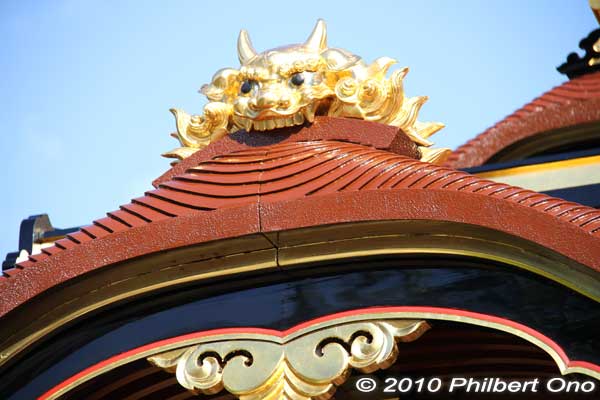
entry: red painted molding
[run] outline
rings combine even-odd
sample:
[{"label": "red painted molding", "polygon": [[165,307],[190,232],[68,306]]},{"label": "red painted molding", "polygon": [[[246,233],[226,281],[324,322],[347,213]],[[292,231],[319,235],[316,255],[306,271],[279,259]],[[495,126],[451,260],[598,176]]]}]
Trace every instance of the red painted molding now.
[{"label": "red painted molding", "polygon": [[214,157],[161,184],[154,190],[74,233],[0,277],[0,317],[45,290],[96,269],[137,257],[186,246],[262,232],[273,232],[298,228],[349,222],[392,220],[420,220],[445,221],[476,225],[524,238],[568,257],[596,271],[600,271],[600,211],[535,192],[478,178],[463,172],[418,161],[408,157],[352,143],[323,141],[284,143]]},{"label": "red painted molding", "polygon": [[[299,324],[284,331],[251,327],[228,328],[216,329],[188,334],[166,339],[145,345],[119,354],[91,366],[67,379],[40,396],[37,400],[47,400],[56,393],[72,384],[93,374],[97,371],[110,365],[146,352],[166,346],[189,340],[207,338],[228,334],[263,334],[282,338],[305,328],[325,322],[343,318],[368,314],[370,317],[379,314],[385,319],[385,314],[394,313],[417,314],[428,315],[420,318],[433,320],[442,319],[441,316],[465,317],[473,321],[481,321],[495,324],[521,332],[532,338],[536,339],[548,346],[561,360],[567,369],[579,367],[600,373],[600,366],[595,364],[584,361],[570,360],[565,351],[553,340],[539,332],[527,326],[508,319],[486,314],[472,312],[467,310],[433,307],[407,306],[384,306],[359,309],[332,314],[321,317]],[[416,318],[411,315],[406,318]]]}]

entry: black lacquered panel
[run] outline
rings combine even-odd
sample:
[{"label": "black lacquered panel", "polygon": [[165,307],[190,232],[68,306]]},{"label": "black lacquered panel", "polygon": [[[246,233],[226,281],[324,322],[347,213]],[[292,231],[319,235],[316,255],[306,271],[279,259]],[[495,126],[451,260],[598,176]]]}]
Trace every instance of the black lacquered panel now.
[{"label": "black lacquered panel", "polygon": [[[387,258],[356,261],[343,264],[314,266],[281,274],[284,280],[265,283],[268,277],[238,282],[233,286],[192,287],[131,304],[94,317],[92,321],[75,326],[57,337],[4,374],[0,381],[6,394],[12,393],[11,399],[34,398],[79,371],[111,356],[155,341],[193,332],[225,327],[250,326],[283,330],[310,319],[342,311],[374,306],[426,306],[455,308],[498,316],[521,323],[541,332],[561,345],[571,358],[600,363],[600,343],[597,339],[600,322],[600,306],[595,302],[571,290],[533,274],[510,267],[493,265],[475,265],[466,260],[433,258],[416,260]],[[20,383],[26,385],[15,392]]]}]

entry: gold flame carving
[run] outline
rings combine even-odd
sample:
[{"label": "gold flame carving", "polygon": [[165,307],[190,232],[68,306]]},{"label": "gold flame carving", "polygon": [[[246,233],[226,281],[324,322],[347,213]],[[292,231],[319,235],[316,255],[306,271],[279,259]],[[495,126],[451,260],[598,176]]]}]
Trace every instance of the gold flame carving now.
[{"label": "gold flame carving", "polygon": [[249,131],[263,131],[309,123],[313,122],[315,115],[355,118],[396,126],[402,129],[420,148],[423,161],[441,163],[449,153],[449,149],[430,149],[432,143],[427,138],[444,127],[442,123],[417,121],[419,110],[427,100],[426,96],[404,97],[403,80],[408,72],[406,67],[394,72],[387,78],[388,69],[397,61],[387,57],[380,58],[368,65],[359,57],[345,50],[327,47],[327,36],[325,22],[320,19],[304,44],[283,47],[258,53],[254,49],[247,32],[242,29],[238,39],[238,56],[241,66],[238,70],[230,68],[221,69],[213,77],[211,83],[202,87],[201,91],[209,99],[202,116],[191,116],[179,109],[170,110],[176,117],[177,136],[182,146],[163,155],[167,157],[182,159],[226,134],[242,130]]},{"label": "gold flame carving", "polygon": [[195,393],[214,394],[224,389],[242,400],[281,399],[307,400],[314,399],[326,400],[332,397],[337,387],[345,381],[353,368],[365,373],[387,368],[395,362],[398,354],[397,341],[409,342],[417,339],[430,327],[425,321],[407,320],[370,320],[372,321],[349,322],[314,330],[291,338],[274,336],[225,340],[199,344],[170,351],[147,358],[150,362],[159,367],[175,373],[178,381],[185,388]]}]

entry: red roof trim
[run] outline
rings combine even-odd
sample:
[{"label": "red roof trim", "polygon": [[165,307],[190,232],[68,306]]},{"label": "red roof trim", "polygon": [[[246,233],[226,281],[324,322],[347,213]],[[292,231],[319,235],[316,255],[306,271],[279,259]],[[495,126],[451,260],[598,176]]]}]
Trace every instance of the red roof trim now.
[{"label": "red roof trim", "polygon": [[[334,141],[319,141],[281,144],[263,148],[262,156],[252,152],[238,152],[219,158],[219,163],[207,161],[168,182],[115,213],[109,213],[111,228],[105,219],[68,236],[69,245],[63,244],[31,258],[0,278],[0,316],[51,287],[97,268],[155,252],[258,232],[267,232],[330,224],[375,220],[429,220],[457,222],[477,225],[519,236],[553,250],[600,272],[600,211],[535,192],[478,178],[465,173],[364,146]],[[295,159],[308,155],[317,162],[307,170],[300,164],[290,167]],[[231,177],[235,175],[238,183],[216,185],[203,183],[210,179]],[[136,227],[131,227],[123,222],[128,214],[142,219]],[[186,182],[185,191],[177,185]]]},{"label": "red roof trim", "polygon": [[334,140],[359,144],[419,159],[420,155],[415,143],[397,127],[356,119],[317,116],[313,123],[307,126],[301,126],[279,129],[275,131],[246,133],[242,131],[227,135],[203,149],[198,151],[179,163],[153,182],[155,187],[183,173],[188,169],[208,160],[212,160],[222,155],[238,151],[244,151],[255,154],[261,147],[281,143],[291,143],[303,141]]},{"label": "red roof trim", "polygon": [[581,124],[600,121],[600,71],[568,81],[561,85],[552,89],[507,117],[455,150],[446,161],[445,165],[454,168],[466,168],[482,165],[493,156],[510,145],[518,141],[545,131]]},{"label": "red roof trim", "polygon": [[[526,340],[534,339],[548,346],[554,354],[548,354],[552,357],[558,356],[564,365],[562,372],[569,373],[580,368],[600,373],[600,365],[584,361],[571,360],[563,349],[556,342],[539,332],[525,325],[500,317],[458,309],[435,307],[403,306],[385,306],[351,310],[324,316],[299,324],[284,331],[252,327],[243,327],[215,329],[187,334],[158,341],[124,352],[102,361],[83,370],[55,386],[38,398],[38,400],[47,400],[55,397],[61,390],[65,390],[78,381],[84,382],[93,377],[94,373],[114,364],[122,365],[128,359],[137,359],[148,356],[148,352],[157,351],[166,346],[198,339],[230,335],[257,334],[283,338],[308,327],[334,320],[366,314],[370,316],[381,314],[381,319],[392,313],[407,314],[407,318],[424,318],[434,320],[445,320],[446,316],[466,318],[482,325],[490,323],[521,332],[527,336]],[[423,317],[415,317],[415,315],[423,315]],[[474,322],[462,322],[469,324]],[[532,343],[539,347],[538,343]]]}]

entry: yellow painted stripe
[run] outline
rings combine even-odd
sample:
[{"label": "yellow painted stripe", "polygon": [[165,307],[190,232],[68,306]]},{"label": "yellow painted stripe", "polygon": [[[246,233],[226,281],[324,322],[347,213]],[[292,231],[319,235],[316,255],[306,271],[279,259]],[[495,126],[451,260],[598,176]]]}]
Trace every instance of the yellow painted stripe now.
[{"label": "yellow painted stripe", "polygon": [[570,160],[558,161],[540,164],[522,166],[480,173],[475,175],[481,178],[489,179],[494,181],[528,189],[536,191],[547,191],[596,184],[600,184],[600,156],[589,156]]},{"label": "yellow painted stripe", "polygon": [[481,178],[492,179],[498,177],[503,177],[527,173],[532,173],[565,168],[596,164],[600,164],[600,155],[579,158],[545,163],[539,164],[522,166],[498,170],[479,173],[474,174]]}]

